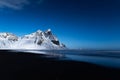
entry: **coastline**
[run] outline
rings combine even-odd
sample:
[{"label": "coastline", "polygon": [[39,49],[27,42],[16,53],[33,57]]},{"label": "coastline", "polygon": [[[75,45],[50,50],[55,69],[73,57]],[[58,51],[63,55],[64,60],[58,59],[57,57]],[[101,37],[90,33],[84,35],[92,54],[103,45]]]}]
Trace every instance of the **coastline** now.
[{"label": "coastline", "polygon": [[108,68],[100,66],[97,65],[84,62],[68,60],[66,61],[62,60],[58,60],[55,58],[49,58],[44,56],[46,55],[42,54],[33,54],[29,53],[15,52],[11,52],[4,50],[0,50],[0,79],[3,80],[3,79],[6,80],[66,80],[73,79],[77,80],[84,79],[106,79],[113,80],[120,79],[119,74],[120,74],[120,70],[118,69],[112,68]]}]

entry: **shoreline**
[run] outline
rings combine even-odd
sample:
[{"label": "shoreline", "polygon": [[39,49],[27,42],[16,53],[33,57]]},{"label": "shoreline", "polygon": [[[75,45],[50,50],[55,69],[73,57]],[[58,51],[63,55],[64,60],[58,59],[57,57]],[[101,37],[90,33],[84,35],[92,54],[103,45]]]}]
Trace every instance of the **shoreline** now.
[{"label": "shoreline", "polygon": [[81,62],[69,60],[58,60],[55,58],[49,58],[44,56],[46,55],[42,54],[33,54],[29,53],[15,52],[4,51],[0,51],[0,80],[4,79],[5,80],[60,80],[79,79],[77,80],[84,79],[88,79],[86,78],[93,79],[106,79],[113,80],[120,79],[119,75],[120,73],[120,69],[110,68],[108,68],[104,67],[89,63],[85,62]]}]

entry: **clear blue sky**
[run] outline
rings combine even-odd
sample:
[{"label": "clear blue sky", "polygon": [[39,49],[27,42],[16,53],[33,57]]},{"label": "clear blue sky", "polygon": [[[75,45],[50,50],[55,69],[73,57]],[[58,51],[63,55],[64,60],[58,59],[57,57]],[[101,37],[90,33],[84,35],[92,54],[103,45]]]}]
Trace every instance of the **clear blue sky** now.
[{"label": "clear blue sky", "polygon": [[120,1],[118,0],[13,0],[15,1],[9,0],[1,0],[0,3],[0,32],[11,32],[20,36],[33,32],[34,32],[39,29],[43,30],[44,31],[48,29],[48,28],[52,29],[53,32],[60,40],[62,42],[71,48],[89,48],[104,49],[109,48],[116,49],[120,49]]}]

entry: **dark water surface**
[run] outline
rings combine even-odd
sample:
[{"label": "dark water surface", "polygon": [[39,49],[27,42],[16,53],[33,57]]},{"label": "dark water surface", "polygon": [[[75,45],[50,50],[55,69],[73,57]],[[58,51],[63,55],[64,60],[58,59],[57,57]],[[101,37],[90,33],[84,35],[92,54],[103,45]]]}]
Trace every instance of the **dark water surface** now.
[{"label": "dark water surface", "polygon": [[92,79],[99,80],[99,79],[106,80],[119,80],[120,78],[120,52],[118,51],[89,51],[71,50],[0,50],[0,80],[72,80],[84,80],[90,78],[88,79],[94,80]]},{"label": "dark water surface", "polygon": [[23,52],[28,52],[36,54],[43,54],[47,55],[45,57],[53,58],[53,57],[60,60],[69,60],[86,62],[95,64],[106,67],[116,68],[120,68],[120,51],[104,51],[100,50],[102,51],[98,50],[85,50],[87,51],[83,50],[85,51],[79,50],[39,50],[41,51],[37,50],[36,51],[34,50],[30,51],[25,51]]}]

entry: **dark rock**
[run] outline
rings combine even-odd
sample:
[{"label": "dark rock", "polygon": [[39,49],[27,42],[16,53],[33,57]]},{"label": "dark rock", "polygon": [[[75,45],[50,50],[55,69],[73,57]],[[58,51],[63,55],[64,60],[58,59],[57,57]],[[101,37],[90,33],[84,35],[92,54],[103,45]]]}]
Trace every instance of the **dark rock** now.
[{"label": "dark rock", "polygon": [[53,43],[57,45],[60,45],[59,41],[52,40]]}]

